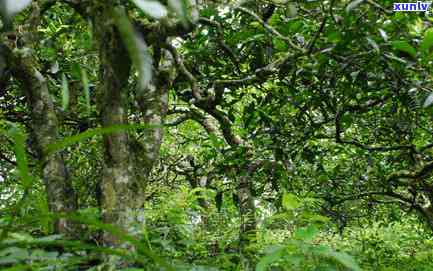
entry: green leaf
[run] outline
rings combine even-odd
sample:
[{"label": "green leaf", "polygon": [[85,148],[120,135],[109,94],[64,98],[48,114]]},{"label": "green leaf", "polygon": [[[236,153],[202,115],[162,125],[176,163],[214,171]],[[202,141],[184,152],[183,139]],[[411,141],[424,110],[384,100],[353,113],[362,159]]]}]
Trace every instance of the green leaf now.
[{"label": "green leaf", "polygon": [[420,44],[420,48],[421,52],[426,53],[428,53],[430,49],[433,45],[433,28],[429,28],[431,29],[426,30],[424,36],[424,37]]},{"label": "green leaf", "polygon": [[368,37],[367,36],[367,40],[369,44],[374,48],[372,49],[376,49],[374,50],[379,53],[380,51],[380,49],[378,45],[372,38]]},{"label": "green leaf", "polygon": [[81,79],[82,81],[85,98],[87,111],[90,112],[90,94],[89,81],[86,70],[83,68],[81,68]]},{"label": "green leaf", "polygon": [[379,28],[378,30],[381,36],[386,43],[388,40],[388,35],[385,30]]},{"label": "green leaf", "polygon": [[122,38],[125,44],[129,54],[139,74],[139,92],[142,92],[149,87],[152,77],[152,59],[147,46],[142,37],[136,33],[131,23],[126,15],[124,10],[120,8],[115,8],[113,11],[113,16],[115,20]]},{"label": "green leaf", "polygon": [[160,3],[158,1],[146,0],[133,0],[133,1],[137,7],[141,9],[145,14],[155,19],[159,19],[163,17],[166,17],[168,13],[166,8]]},{"label": "green leaf", "polygon": [[11,233],[9,234],[10,238],[15,239],[21,241],[31,241],[35,239],[29,234],[25,233],[20,233],[14,232],[16,233]]},{"label": "green leaf", "polygon": [[32,251],[31,256],[31,260],[45,261],[54,260],[59,256],[59,253],[56,251],[46,251],[39,249],[35,249],[37,250]]},{"label": "green leaf", "polygon": [[336,261],[340,263],[344,266],[354,271],[360,271],[362,270],[353,258],[353,257],[346,253],[342,252],[328,251],[327,253],[328,257],[335,259]]},{"label": "green leaf", "polygon": [[59,234],[54,234],[56,235],[50,235],[42,237],[37,239],[39,241],[50,241],[59,240],[63,238],[63,236]]},{"label": "green leaf", "polygon": [[70,97],[69,88],[68,82],[66,77],[65,74],[62,74],[62,107],[63,111],[66,111],[68,109]]},{"label": "green leaf", "polygon": [[297,208],[300,207],[300,203],[297,197],[293,194],[289,193],[285,193],[282,198],[282,206],[287,210],[292,210]]},{"label": "green leaf", "polygon": [[0,265],[5,265],[16,264],[24,260],[28,259],[29,255],[28,251],[25,249],[20,248],[16,247],[10,247],[0,251]]},{"label": "green leaf", "polygon": [[355,0],[353,1],[347,5],[346,10],[346,12],[349,12],[354,9],[358,6],[364,2],[364,0]]},{"label": "green leaf", "polygon": [[214,148],[219,148],[224,146],[224,144],[222,140],[218,138],[215,134],[211,133],[209,135],[209,139],[210,139]]},{"label": "green leaf", "polygon": [[428,97],[426,99],[423,106],[424,108],[429,107],[432,103],[433,105],[433,93],[430,93]]},{"label": "green leaf", "polygon": [[274,246],[269,253],[263,257],[261,259],[257,265],[256,266],[256,271],[266,271],[269,266],[273,263],[274,263],[283,257],[286,249],[286,247],[280,246]]},{"label": "green leaf", "polygon": [[338,43],[341,39],[341,35],[339,31],[331,31],[327,33],[327,38],[329,42],[334,43]]},{"label": "green leaf", "polygon": [[97,135],[101,135],[124,131],[132,130],[140,128],[148,129],[152,129],[157,128],[162,126],[158,125],[150,125],[132,124],[130,125],[127,124],[123,125],[114,125],[109,127],[90,129],[87,130],[82,133],[64,138],[64,139],[51,144],[47,148],[47,152],[50,153],[56,152],[62,149],[77,143],[86,139],[91,138]]},{"label": "green leaf", "polygon": [[294,234],[294,236],[297,240],[298,239],[306,241],[310,241],[313,240],[318,233],[319,232],[316,226],[314,225],[309,225],[309,226],[298,229]]},{"label": "green leaf", "polygon": [[18,128],[14,127],[9,131],[14,143],[14,151],[16,159],[17,167],[19,174],[21,178],[21,183],[25,190],[29,188],[32,183],[32,179],[29,173],[28,161],[27,160],[25,148],[26,144],[26,137]]},{"label": "green leaf", "polygon": [[319,223],[326,223],[330,221],[330,218],[326,217],[327,216],[323,216],[316,214],[314,214],[309,217],[309,221]]},{"label": "green leaf", "polygon": [[13,267],[7,268],[3,268],[2,271],[25,271],[32,270],[33,267],[30,265],[14,265]]},{"label": "green leaf", "polygon": [[391,43],[393,44],[392,45],[395,50],[397,50],[402,51],[407,53],[413,57],[417,57],[416,56],[417,53],[415,48],[411,46],[408,42],[404,41],[395,41]]}]

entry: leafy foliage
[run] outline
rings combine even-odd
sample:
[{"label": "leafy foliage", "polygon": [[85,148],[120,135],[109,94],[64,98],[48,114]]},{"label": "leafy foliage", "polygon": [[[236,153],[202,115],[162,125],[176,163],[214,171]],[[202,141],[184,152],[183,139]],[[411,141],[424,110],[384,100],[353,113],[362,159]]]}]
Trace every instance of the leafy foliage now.
[{"label": "leafy foliage", "polygon": [[418,270],[432,270],[433,188],[432,178],[433,166],[431,116],[433,112],[432,67],[433,26],[430,14],[392,12],[392,1],[247,1],[237,2],[169,0],[104,1],[100,0],[7,1],[0,2],[0,269],[5,270]]}]

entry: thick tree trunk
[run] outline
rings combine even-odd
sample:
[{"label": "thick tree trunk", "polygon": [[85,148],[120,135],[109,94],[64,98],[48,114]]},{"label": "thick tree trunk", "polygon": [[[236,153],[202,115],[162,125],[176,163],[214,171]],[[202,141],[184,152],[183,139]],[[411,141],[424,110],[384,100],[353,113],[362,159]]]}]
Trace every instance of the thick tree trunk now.
[{"label": "thick tree trunk", "polygon": [[[22,82],[31,116],[32,137],[39,160],[42,162],[41,169],[47,195],[48,205],[50,211],[57,214],[70,212],[76,210],[76,198],[68,172],[65,166],[65,163],[61,153],[47,153],[47,146],[58,140],[58,121],[52,99],[49,92],[46,80],[37,69],[37,62],[30,56],[25,57],[16,57],[11,65],[13,76]],[[66,218],[57,218],[54,223],[54,231],[68,236],[73,235],[74,231],[73,223]]]},{"label": "thick tree trunk", "polygon": [[[167,76],[168,70],[167,72],[160,70],[154,71],[156,73],[149,88],[143,91],[137,90],[136,97],[139,109],[142,115],[142,119],[145,125],[150,125],[143,132],[142,139],[138,142],[142,148],[136,149],[135,156],[142,169],[139,176],[146,176],[149,174],[158,158],[163,138],[163,121],[167,113],[168,105],[168,89],[171,79]],[[166,69],[174,69],[171,65]],[[138,153],[137,150],[141,150]]]},{"label": "thick tree trunk", "polygon": [[[142,189],[138,180],[134,177],[136,168],[130,154],[130,141],[127,131],[121,130],[103,136],[104,148],[104,165],[101,182],[102,197],[101,204],[103,222],[116,225],[130,235],[135,233],[134,228],[138,213],[143,204]],[[94,34],[97,40],[100,60],[100,85],[98,90],[100,97],[98,104],[102,127],[110,127],[127,124],[127,86],[131,68],[131,60],[110,15],[112,4],[108,3],[94,16]],[[104,232],[103,241],[106,246],[115,246],[122,245],[118,237]]]},{"label": "thick tree trunk", "polygon": [[[3,46],[1,52],[14,78],[18,80],[22,84],[24,93],[26,97],[31,117],[31,135],[33,139],[35,150],[41,165],[42,176],[46,191],[49,210],[55,214],[68,213],[76,209],[76,198],[68,172],[66,168],[64,160],[61,153],[48,153],[47,148],[50,144],[54,143],[59,139],[58,124],[58,120],[54,104],[50,95],[47,82],[43,75],[39,71],[39,64],[36,57],[29,53],[12,52],[9,47]],[[25,44],[27,48],[36,48],[38,43],[37,28],[39,25],[41,16],[38,2],[34,1],[32,4],[31,14],[25,28],[25,33],[20,37]],[[54,220],[54,229],[56,233],[64,234],[68,236],[74,235],[75,231],[74,223],[63,217]],[[9,46],[16,46],[15,43]]]}]

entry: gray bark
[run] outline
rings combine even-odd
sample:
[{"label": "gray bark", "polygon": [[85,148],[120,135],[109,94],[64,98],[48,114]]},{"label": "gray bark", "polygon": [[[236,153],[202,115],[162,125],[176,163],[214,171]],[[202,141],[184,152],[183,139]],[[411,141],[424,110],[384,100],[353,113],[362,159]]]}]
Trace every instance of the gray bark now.
[{"label": "gray bark", "polygon": [[[12,64],[12,75],[22,83],[25,94],[30,111],[32,129],[31,134],[38,157],[41,162],[41,169],[47,195],[48,206],[50,211],[57,214],[70,212],[76,210],[76,196],[72,187],[72,182],[67,171],[64,160],[61,153],[48,153],[47,148],[50,144],[54,143],[59,139],[58,124],[58,120],[53,102],[49,92],[46,80],[37,69],[37,63],[31,56],[23,57],[17,56]],[[74,230],[73,223],[64,218],[55,219],[54,226],[55,232],[69,235],[73,234]]]},{"label": "gray bark", "polygon": [[[130,156],[130,139],[127,131],[121,130],[103,136],[104,150],[104,164],[101,182],[101,189],[102,195],[101,204],[103,222],[116,225],[126,233],[134,234],[133,227],[136,221],[136,216],[142,204],[142,198],[140,185],[134,176],[135,167]],[[110,127],[127,124],[127,85],[131,67],[131,60],[110,15],[112,4],[107,3],[94,14],[94,32],[99,50],[100,66],[100,84],[98,88],[99,99],[98,106],[102,127]],[[103,238],[104,243],[109,246],[117,246],[121,244],[119,237],[105,232]]]}]

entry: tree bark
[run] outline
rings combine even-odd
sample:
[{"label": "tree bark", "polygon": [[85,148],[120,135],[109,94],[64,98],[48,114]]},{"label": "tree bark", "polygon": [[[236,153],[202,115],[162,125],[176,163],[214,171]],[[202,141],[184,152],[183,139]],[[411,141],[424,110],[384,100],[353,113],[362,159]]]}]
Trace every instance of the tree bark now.
[{"label": "tree bark", "polygon": [[[69,175],[61,152],[53,153],[48,153],[47,148],[50,144],[54,143],[59,139],[58,124],[58,120],[53,102],[48,89],[47,81],[37,69],[37,64],[32,56],[23,57],[17,56],[11,66],[13,76],[22,83],[25,94],[30,111],[31,119],[31,133],[38,158],[42,163],[41,166],[42,175],[47,195],[49,210],[56,214],[73,212],[76,208],[76,196],[72,187],[72,182]],[[69,236],[74,234],[74,228],[73,223],[66,218],[59,218],[54,220],[54,228],[55,232]]]},{"label": "tree bark", "polygon": [[[104,164],[101,182],[101,204],[103,222],[117,226],[128,234],[134,234],[138,213],[143,203],[142,190],[139,182],[134,176],[136,167],[130,157],[130,140],[127,131],[120,130],[103,136],[104,150]],[[110,127],[127,124],[127,86],[131,68],[131,60],[111,17],[112,3],[103,3],[94,16],[94,34],[99,49],[100,69],[100,77],[98,108],[102,127]],[[104,244],[108,246],[116,246],[123,245],[118,237],[106,232],[102,235]]]},{"label": "tree bark", "polygon": [[[67,170],[63,156],[60,152],[50,153],[47,151],[47,147],[58,140],[59,136],[58,125],[58,120],[52,98],[49,92],[48,85],[46,79],[39,71],[39,64],[32,51],[26,52],[17,51],[12,53],[12,48],[6,46],[2,46],[1,54],[6,61],[13,77],[22,85],[29,109],[31,118],[31,135],[35,150],[38,158],[41,163],[41,174],[47,195],[48,206],[50,211],[56,214],[66,214],[76,210],[77,202],[71,179]],[[41,15],[38,2],[34,1],[32,4],[31,14],[26,25],[26,31],[22,38],[28,48],[34,49],[38,43],[37,28],[40,22]],[[76,231],[75,223],[64,217],[54,219],[54,232],[62,234],[71,237],[75,235]]]}]

